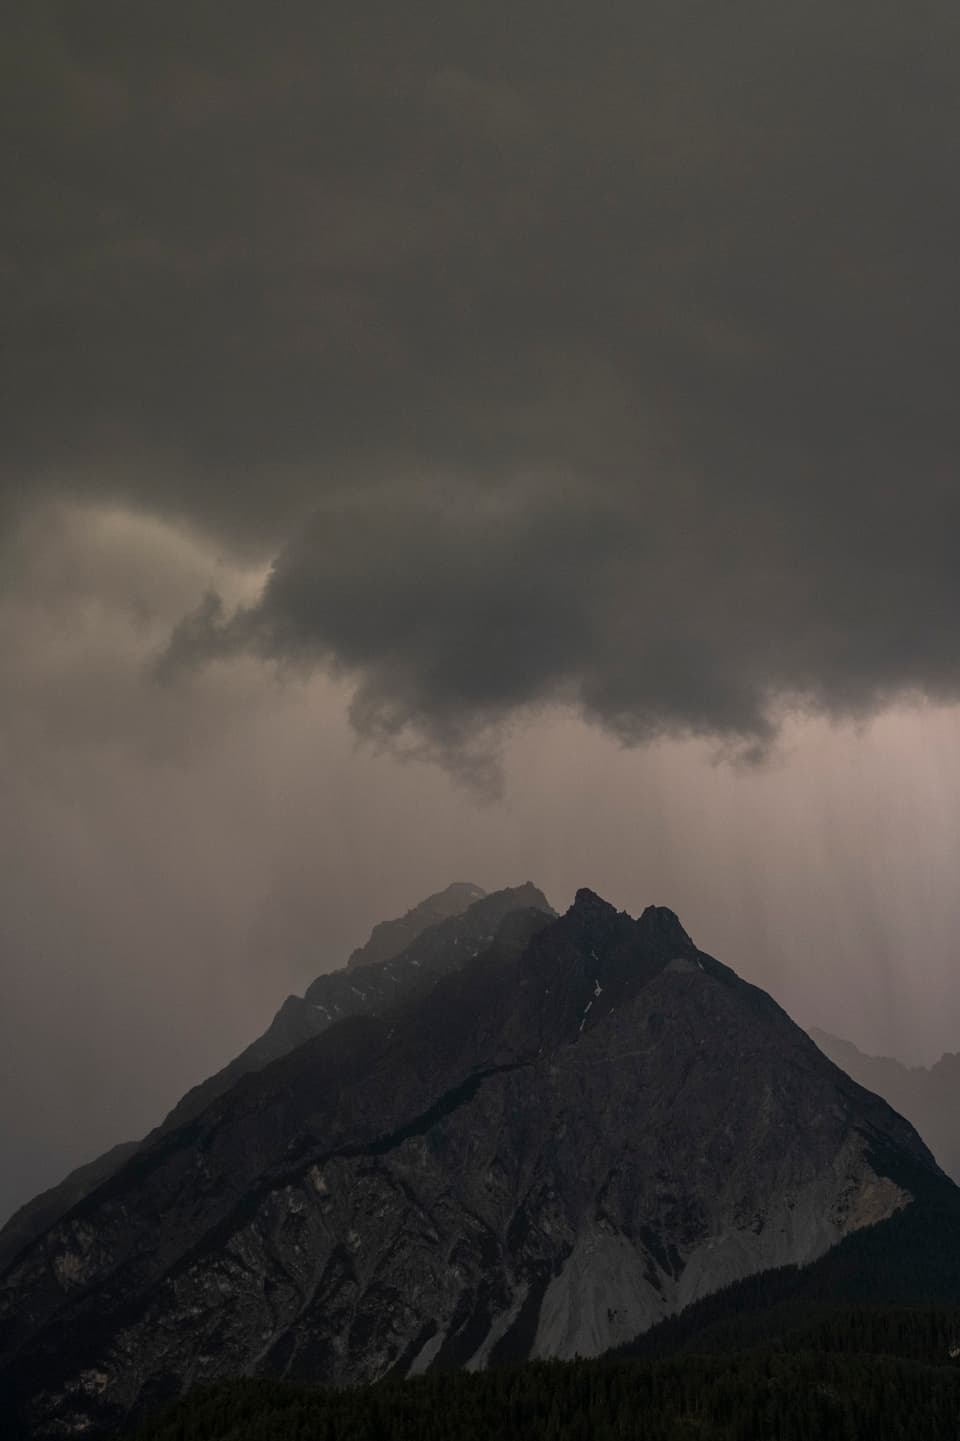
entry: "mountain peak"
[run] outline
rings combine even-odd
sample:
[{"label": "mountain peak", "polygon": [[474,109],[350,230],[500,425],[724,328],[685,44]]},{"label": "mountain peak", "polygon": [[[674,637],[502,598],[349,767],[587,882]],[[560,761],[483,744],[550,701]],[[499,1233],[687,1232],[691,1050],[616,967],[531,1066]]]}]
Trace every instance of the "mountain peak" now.
[{"label": "mountain peak", "polygon": [[651,905],[644,909],[637,923],[646,937],[666,945],[675,945],[682,950],[694,949],[694,944],[682,925],[676,913],[667,907]]},{"label": "mountain peak", "polygon": [[576,892],[573,904],[572,910],[585,916],[589,914],[616,914],[615,908],[611,904],[587,887],[581,887]]},{"label": "mountain peak", "polygon": [[[757,1271],[810,1263],[857,1230],[880,1225],[930,1195],[932,1216],[947,1184],[911,1127],[831,1064],[775,1003],[694,947],[673,911],[652,905],[636,920],[584,887],[564,916],[552,920],[541,904],[518,912],[517,899],[541,894],[528,885],[481,898],[422,934],[403,955],[338,981],[364,1005],[234,1086],[191,1122],[147,1140],[143,1150],[17,1255],[0,1290],[0,1379],[39,1439],[127,1425],[176,1388],[248,1372],[338,1385],[534,1357],[590,1356],[630,1340],[666,1316]],[[368,1005],[380,980],[402,983],[402,1005]],[[304,1006],[333,1011],[333,993],[313,983]]]},{"label": "mountain peak", "polygon": [[421,904],[437,906],[443,904],[460,904],[461,901],[468,905],[474,901],[483,897],[486,893],[482,888],[471,882],[457,881],[451,883],[442,890],[434,894]]},{"label": "mountain peak", "polygon": [[688,955],[696,951],[696,947],[675,913],[667,907],[649,905],[635,922],[625,911],[620,911],[589,888],[579,888],[576,893],[574,901],[565,918],[579,928],[597,928],[607,935],[627,924],[635,941],[644,952],[663,960],[670,960],[675,955]]},{"label": "mountain peak", "polygon": [[626,912],[619,911],[609,902],[588,888],[581,888],[576,891],[573,903],[562,918],[568,927],[578,932],[595,931],[599,933],[606,933],[617,926],[618,922],[626,920],[633,924]]},{"label": "mountain peak", "polygon": [[427,897],[398,918],[375,925],[366,943],[353,951],[347,963],[349,970],[390,960],[402,951],[427,929],[448,918],[462,915],[472,904],[485,897],[486,891],[471,882],[456,881]]}]

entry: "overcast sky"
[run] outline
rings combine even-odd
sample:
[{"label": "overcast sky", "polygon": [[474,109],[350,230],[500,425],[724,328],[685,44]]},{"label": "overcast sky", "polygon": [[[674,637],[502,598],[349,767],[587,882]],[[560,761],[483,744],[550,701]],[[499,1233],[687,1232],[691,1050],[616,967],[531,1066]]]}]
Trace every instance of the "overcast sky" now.
[{"label": "overcast sky", "polygon": [[138,1134],[260,1029],[286,994],[342,960],[373,924],[456,878],[490,887],[534,879],[560,907],[585,883],[627,908],[670,904],[700,944],[772,990],[799,1018],[914,1061],[960,1047],[956,862],[960,839],[960,487],[958,483],[960,20],[955,4],[761,0],[460,0],[240,3],[35,0],[10,19],[0,53],[3,339],[0,355],[0,780],[0,1215],[111,1142]]}]

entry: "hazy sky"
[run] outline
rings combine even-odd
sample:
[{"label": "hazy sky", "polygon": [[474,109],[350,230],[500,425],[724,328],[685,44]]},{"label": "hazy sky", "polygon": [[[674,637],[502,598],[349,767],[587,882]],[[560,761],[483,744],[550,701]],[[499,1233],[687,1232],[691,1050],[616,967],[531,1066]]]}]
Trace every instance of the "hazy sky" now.
[{"label": "hazy sky", "polygon": [[956,860],[960,838],[960,487],[957,476],[960,21],[955,5],[717,0],[447,0],[253,4],[36,1],[8,22],[0,57],[2,351],[0,355],[0,968],[0,1214],[114,1140],[137,1134],[259,1030],[287,992],[341,961],[373,924],[456,878],[493,886],[534,879],[560,907],[585,883],[627,908],[671,904],[700,944],[771,989],[799,1018],[913,1060],[960,1048]]}]

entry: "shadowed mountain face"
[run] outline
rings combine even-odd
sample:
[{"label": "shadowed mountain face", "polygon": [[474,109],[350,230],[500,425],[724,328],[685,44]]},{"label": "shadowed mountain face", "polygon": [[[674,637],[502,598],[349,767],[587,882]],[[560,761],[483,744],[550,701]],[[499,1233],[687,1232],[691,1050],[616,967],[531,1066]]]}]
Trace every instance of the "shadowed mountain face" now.
[{"label": "shadowed mountain face", "polygon": [[73,1206],[116,1170],[139,1149],[140,1142],[123,1142],[111,1148],[102,1155],[70,1172],[60,1183],[34,1197],[11,1216],[0,1232],[0,1271],[31,1241],[50,1227]]},{"label": "shadowed mountain face", "polygon": [[913,1177],[954,1192],[909,1124],[839,1071],[769,997],[696,948],[671,911],[651,907],[636,921],[583,890],[566,916],[547,924],[538,910],[508,913],[490,944],[389,1015],[345,1019],[239,1083],[179,1129],[156,1136],[19,1258],[5,1276],[0,1325],[7,1403],[37,1437],[120,1423],[206,1378],[250,1373],[346,1382],[531,1356],[596,1355],[724,1285],[771,1267],[811,1261],[851,1234],[921,1204]]},{"label": "shadowed mountain face", "polygon": [[910,1120],[926,1141],[942,1168],[956,1181],[960,1182],[960,1054],[946,1053],[933,1067],[910,1067],[892,1058],[866,1055],[851,1043],[816,1029],[811,1029],[810,1036],[827,1056],[862,1085],[882,1096],[898,1111]]},{"label": "shadowed mountain face", "polygon": [[502,920],[513,911],[530,909],[540,913],[544,922],[555,914],[541,891],[529,882],[486,895],[476,887],[458,883],[431,897],[400,920],[376,925],[366,946],[353,952],[346,968],[319,976],[308,988],[304,997],[289,996],[264,1034],[223,1069],[187,1093],[164,1121],[161,1130],[171,1130],[199,1113],[247,1072],[258,1070],[350,1015],[385,1015],[398,1001],[415,996],[440,976],[457,969],[491,941]]},{"label": "shadowed mountain face", "polygon": [[[418,994],[439,976],[457,968],[488,943],[506,915],[518,910],[536,910],[544,921],[556,915],[541,891],[530,883],[485,895],[479,887],[459,882],[430,897],[401,918],[375,926],[367,945],[354,951],[346,968],[319,976],[303,997],[289,996],[265,1032],[222,1069],[187,1092],[149,1139],[176,1128],[198,1114],[248,1072],[259,1070],[345,1017],[362,1014],[386,1014],[398,1001]],[[40,1234],[119,1167],[143,1143],[127,1141],[70,1174],[62,1182],[21,1207],[0,1231],[0,1269],[8,1265],[25,1245]]]}]

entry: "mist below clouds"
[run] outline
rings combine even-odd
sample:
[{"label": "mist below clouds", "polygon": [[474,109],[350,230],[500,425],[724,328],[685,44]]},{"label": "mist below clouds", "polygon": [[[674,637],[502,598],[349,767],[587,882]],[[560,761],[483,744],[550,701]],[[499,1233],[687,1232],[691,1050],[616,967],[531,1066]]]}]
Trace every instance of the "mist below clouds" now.
[{"label": "mist below clouds", "polygon": [[768,988],[798,1017],[874,1049],[923,1060],[960,1044],[956,971],[960,665],[957,466],[960,24],[955,6],[653,0],[642,5],[447,0],[253,4],[36,0],[9,27],[0,97],[4,152],[4,451],[0,467],[0,1012],[0,1212],[116,1140],[136,1135],[261,1030],[286,993],[341,962],[372,926],[456,878],[492,887],[533,879],[559,908],[585,883],[632,912],[653,901],[676,909],[699,944]]},{"label": "mist below clouds", "polygon": [[[317,676],[270,679],[255,661],[237,659],[172,690],[157,688],[148,667],[184,595],[217,565],[216,553],[157,523],[75,512],[46,530],[49,568],[37,565],[45,547],[33,536],[34,578],[56,572],[65,590],[59,603],[21,577],[19,605],[30,612],[34,649],[2,657],[17,681],[4,725],[5,802],[0,830],[0,955],[3,967],[0,1049],[4,1062],[0,1125],[6,1147],[0,1208],[4,1212],[116,1140],[142,1135],[194,1083],[217,1068],[262,1029],[285,996],[343,961],[375,921],[398,913],[453,878],[468,878],[488,889],[532,878],[560,908],[584,883],[634,913],[650,902],[672,906],[699,944],[772,992],[797,1019],[848,1037],[864,1049],[925,1061],[959,1045],[960,1007],[955,945],[960,919],[952,868],[957,851],[960,715],[934,708],[890,713],[861,730],[813,719],[791,725],[776,756],[760,767],[718,763],[710,743],[667,741],[631,750],[569,712],[550,710],[515,725],[502,748],[504,798],[492,804],[473,801],[447,773],[359,742],[346,714],[350,687]],[[107,601],[111,554],[135,558],[141,604],[125,609]],[[101,616],[85,641],[81,619],[97,602],[113,617],[108,645]],[[235,571],[222,577],[238,596],[257,579]]]}]

